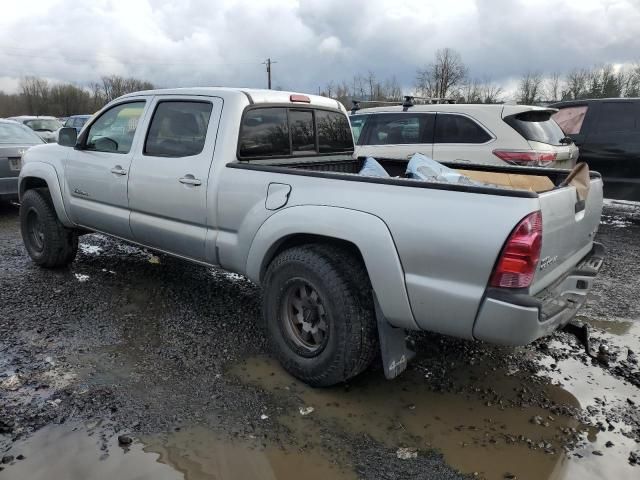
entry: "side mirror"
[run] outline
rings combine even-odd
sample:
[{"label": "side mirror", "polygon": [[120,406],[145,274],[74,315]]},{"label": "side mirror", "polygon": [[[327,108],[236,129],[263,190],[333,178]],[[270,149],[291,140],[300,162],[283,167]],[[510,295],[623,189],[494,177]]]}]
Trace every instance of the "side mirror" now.
[{"label": "side mirror", "polygon": [[77,140],[77,130],[73,127],[64,127],[59,130],[58,137],[58,144],[62,146],[75,147]]}]

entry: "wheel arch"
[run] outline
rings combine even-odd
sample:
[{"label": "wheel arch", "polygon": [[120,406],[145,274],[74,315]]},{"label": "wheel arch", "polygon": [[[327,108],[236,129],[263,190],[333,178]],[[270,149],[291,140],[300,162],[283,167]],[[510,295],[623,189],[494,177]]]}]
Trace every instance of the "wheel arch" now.
[{"label": "wheel arch", "polygon": [[321,206],[298,206],[281,210],[267,219],[257,232],[250,247],[245,271],[248,277],[261,284],[266,269],[276,255],[288,248],[309,243],[326,243],[342,246],[361,258],[364,264],[375,294],[386,319],[395,326],[410,329],[418,329],[412,314],[406,289],[403,268],[392,237],[387,226],[380,218],[365,212],[335,207]]},{"label": "wheel arch", "polygon": [[47,188],[57,215],[61,223],[68,228],[74,226],[67,214],[64,206],[61,189],[57,174],[53,166],[42,162],[27,162],[21,169],[19,180],[19,198],[21,199],[26,191],[36,188]]}]

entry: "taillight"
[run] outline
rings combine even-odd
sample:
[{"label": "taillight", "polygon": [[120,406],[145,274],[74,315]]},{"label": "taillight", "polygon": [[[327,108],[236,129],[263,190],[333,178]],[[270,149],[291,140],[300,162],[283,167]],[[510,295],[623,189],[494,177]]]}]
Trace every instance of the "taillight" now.
[{"label": "taillight", "polygon": [[491,287],[514,288],[529,288],[535,274],[540,257],[542,242],[542,216],[540,211],[536,211],[524,218],[511,233],[503,249],[493,272],[490,283]]},{"label": "taillight", "polygon": [[519,151],[513,150],[493,150],[493,154],[499,158],[507,162],[515,165],[532,166],[546,166],[555,161],[557,157],[557,153],[553,152],[544,152],[532,150]]}]

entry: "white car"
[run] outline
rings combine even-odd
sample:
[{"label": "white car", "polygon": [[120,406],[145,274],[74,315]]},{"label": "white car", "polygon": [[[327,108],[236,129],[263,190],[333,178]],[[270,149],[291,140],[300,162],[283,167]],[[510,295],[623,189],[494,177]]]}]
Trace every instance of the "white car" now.
[{"label": "white car", "polygon": [[25,125],[30,128],[47,143],[53,143],[57,142],[58,136],[58,130],[62,127],[62,123],[56,118],[52,116],[32,116],[24,115],[22,116],[10,117],[8,119]]},{"label": "white car", "polygon": [[404,106],[398,105],[352,110],[350,120],[356,146],[356,155],[386,158],[405,158],[419,151],[435,160],[445,162],[500,165],[547,166],[558,168],[573,168],[579,153],[577,147],[563,132],[551,116],[558,110],[548,108],[518,105],[449,104],[431,104]]}]

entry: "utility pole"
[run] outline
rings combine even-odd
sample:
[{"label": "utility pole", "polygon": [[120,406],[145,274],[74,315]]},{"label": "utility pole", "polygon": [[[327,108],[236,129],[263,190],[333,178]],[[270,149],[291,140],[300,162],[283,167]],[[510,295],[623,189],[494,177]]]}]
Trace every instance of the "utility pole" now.
[{"label": "utility pole", "polygon": [[272,89],[271,74],[271,65],[275,63],[279,63],[277,61],[273,61],[269,58],[262,64],[266,65],[266,68],[268,80],[268,89]]}]

